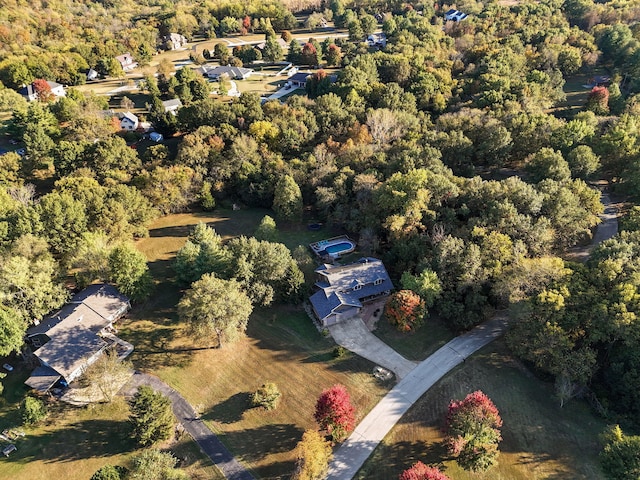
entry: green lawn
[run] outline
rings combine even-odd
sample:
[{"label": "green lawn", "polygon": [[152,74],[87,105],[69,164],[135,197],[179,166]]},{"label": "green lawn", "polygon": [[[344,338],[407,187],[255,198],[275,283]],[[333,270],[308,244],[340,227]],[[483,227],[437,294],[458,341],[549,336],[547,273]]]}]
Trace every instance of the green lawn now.
[{"label": "green lawn", "polygon": [[[371,480],[386,480],[395,478],[418,459],[428,464],[439,464],[444,472],[453,480],[472,480],[602,479],[596,458],[599,451],[597,436],[605,427],[605,422],[593,414],[587,405],[580,401],[574,400],[561,409],[550,384],[540,381],[511,356],[501,340],[490,345],[469,359],[438,383],[415,404],[384,440],[355,478]],[[499,465],[482,474],[473,474],[460,469],[453,460],[449,459],[441,443],[443,439],[441,429],[450,399],[462,399],[466,394],[479,389],[484,391],[494,402],[500,411],[504,424],[502,431],[503,440],[500,446]]]},{"label": "green lawn", "polygon": [[455,336],[437,317],[433,317],[426,320],[425,324],[414,333],[406,333],[398,331],[395,327],[389,324],[387,320],[383,316],[377,323],[377,328],[372,332],[378,337],[408,359],[416,361],[422,361],[442,346],[455,337]]},{"label": "green lawn", "polygon": [[[345,384],[361,419],[387,391],[387,386],[378,384],[371,374],[373,364],[351,354],[335,360],[332,354],[335,344],[319,333],[300,306],[280,305],[255,311],[250,319],[246,339],[218,350],[216,340],[211,338],[191,338],[178,320],[175,307],[182,293],[173,281],[172,262],[176,252],[184,243],[193,226],[202,221],[212,226],[225,239],[242,234],[251,235],[265,214],[274,215],[267,209],[243,209],[236,211],[217,208],[214,212],[171,215],[160,219],[151,225],[149,238],[139,240],[136,246],[148,256],[151,270],[157,281],[157,290],[151,300],[136,308],[121,327],[120,335],[136,346],[132,359],[136,367],[156,374],[183,394],[238,458],[249,466],[260,478],[278,478],[290,474],[294,467],[293,450],[305,429],[316,428],[313,416],[315,402],[321,391],[337,383]],[[278,225],[281,240],[290,248],[336,235],[329,230],[309,231],[305,224],[291,225]],[[267,381],[276,383],[283,395],[279,409],[270,412],[249,408],[249,395]]]}]

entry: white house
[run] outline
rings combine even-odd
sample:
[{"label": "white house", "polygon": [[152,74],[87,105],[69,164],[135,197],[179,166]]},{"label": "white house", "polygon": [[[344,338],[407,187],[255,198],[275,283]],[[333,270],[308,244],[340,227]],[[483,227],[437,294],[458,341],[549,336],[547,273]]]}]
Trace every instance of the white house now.
[{"label": "white house", "polygon": [[209,79],[214,80],[219,80],[220,77],[224,75],[228,75],[229,79],[234,80],[243,80],[248,78],[253,72],[253,70],[241,67],[237,67],[228,65],[226,66],[217,66],[212,69],[203,69],[205,74]]},{"label": "white house", "polygon": [[87,81],[91,81],[97,79],[99,76],[98,72],[95,69],[91,68],[88,72],[86,78],[87,76]]},{"label": "white house", "polygon": [[174,115],[176,115],[178,110],[182,107],[182,103],[180,99],[176,98],[177,99],[172,99],[164,101],[162,103],[164,110],[165,113],[171,112]]},{"label": "white house", "polygon": [[[24,97],[29,101],[35,101],[39,98],[35,88],[34,83],[24,86],[17,91]],[[64,86],[56,82],[50,81],[46,81],[51,91],[51,94],[56,98],[63,97],[67,95],[64,89]]]},{"label": "white house", "polygon": [[135,62],[133,58],[129,52],[115,57],[120,64],[124,72],[130,71],[134,69],[139,65]]},{"label": "white house", "polygon": [[120,125],[122,130],[130,131],[134,131],[138,128],[139,124],[139,120],[137,116],[128,111],[123,116],[121,120]]},{"label": "white house", "polygon": [[171,33],[162,37],[162,41],[163,47],[167,50],[177,50],[182,48],[186,45],[187,41],[186,37],[180,34],[176,33]]},{"label": "white house", "polygon": [[457,22],[466,19],[468,15],[455,9],[451,9],[445,13],[445,19],[448,21],[453,21]]}]

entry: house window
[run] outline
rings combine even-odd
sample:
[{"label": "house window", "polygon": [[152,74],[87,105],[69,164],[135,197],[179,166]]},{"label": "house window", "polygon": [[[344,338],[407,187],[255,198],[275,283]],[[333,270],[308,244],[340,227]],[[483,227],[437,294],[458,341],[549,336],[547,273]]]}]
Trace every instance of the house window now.
[{"label": "house window", "polygon": [[362,285],[359,285],[359,284],[353,287],[354,292],[355,291],[360,290],[362,287]]},{"label": "house window", "polygon": [[384,280],[380,278],[374,281],[374,285],[378,285],[382,284]]}]

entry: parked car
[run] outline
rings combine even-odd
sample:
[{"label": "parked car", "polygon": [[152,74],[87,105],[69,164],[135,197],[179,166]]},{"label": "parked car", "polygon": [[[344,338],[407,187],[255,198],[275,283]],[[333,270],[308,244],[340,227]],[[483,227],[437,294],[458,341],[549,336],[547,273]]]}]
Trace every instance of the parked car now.
[{"label": "parked car", "polygon": [[2,366],[6,371],[10,372],[14,370],[14,367],[11,365],[7,363],[6,363]]}]

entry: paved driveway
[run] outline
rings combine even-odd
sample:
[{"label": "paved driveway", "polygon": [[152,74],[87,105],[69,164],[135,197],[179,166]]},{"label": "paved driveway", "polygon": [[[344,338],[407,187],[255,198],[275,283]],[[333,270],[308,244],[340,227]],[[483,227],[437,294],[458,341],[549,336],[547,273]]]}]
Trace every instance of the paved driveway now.
[{"label": "paved driveway", "polygon": [[202,450],[222,472],[228,480],[254,480],[253,475],[235,459],[212,431],[198,417],[192,406],[176,391],[156,377],[136,371],[131,379],[121,392],[125,395],[132,396],[140,385],[147,385],[169,397],[172,401],[174,414],[179,421],[198,444]]},{"label": "paved driveway", "polygon": [[507,327],[507,314],[503,313],[450,341],[408,373],[371,411],[360,423],[348,439],[337,451],[329,467],[328,480],[349,480],[355,475],[376,447],[412,405],[417,400],[442,377],[472,354],[503,334]]},{"label": "paved driveway", "polygon": [[408,373],[416,367],[417,363],[408,360],[394,350],[369,331],[363,321],[359,316],[343,321],[328,328],[336,343],[361,356],[389,370],[393,371],[398,379],[406,377]]}]

